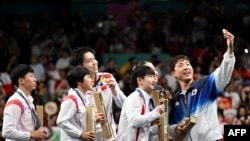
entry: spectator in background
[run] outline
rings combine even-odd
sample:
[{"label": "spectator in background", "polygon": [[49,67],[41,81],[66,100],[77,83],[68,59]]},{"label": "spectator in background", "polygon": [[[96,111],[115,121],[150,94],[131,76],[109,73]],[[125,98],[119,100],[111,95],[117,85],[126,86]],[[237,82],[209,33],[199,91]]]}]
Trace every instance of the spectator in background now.
[{"label": "spectator in background", "polygon": [[225,121],[224,119],[225,125],[235,125],[236,123],[237,118],[236,117],[236,110],[232,109],[227,109],[225,110],[224,111],[224,117]]},{"label": "spectator in background", "polygon": [[250,109],[250,86],[247,82],[245,85],[244,83],[242,90],[240,94],[241,103],[245,105],[247,105],[247,109]]},{"label": "spectator in background", "polygon": [[122,79],[119,81],[119,85],[121,89],[127,97],[131,92],[133,92],[133,88],[134,90],[133,85],[134,84],[130,81],[131,73],[133,71],[129,70],[124,74],[124,75]]},{"label": "spectator in background", "polygon": [[6,68],[7,73],[8,72],[10,72],[13,68],[14,67],[18,64],[19,64],[19,60],[20,61],[17,57],[17,55],[13,54],[9,56]]},{"label": "spectator in background", "polygon": [[63,94],[67,93],[70,88],[70,87],[67,81],[67,74],[69,69],[67,68],[63,68],[65,69],[61,69],[59,70],[60,78],[60,79],[55,81],[55,92],[53,96],[52,94],[52,99],[59,99],[57,98],[62,97]]},{"label": "spectator in background", "polygon": [[50,101],[50,96],[48,92],[48,90],[46,86],[47,86],[45,82],[38,82],[37,85],[37,87],[35,91],[34,92],[34,96],[36,105],[45,105],[47,101]]},{"label": "spectator in background", "polygon": [[48,63],[47,70],[46,68],[46,73],[48,80],[48,91],[50,95],[50,97],[54,97],[55,91],[55,85],[57,81],[61,79],[60,73],[58,69],[56,68],[55,63],[53,60],[50,60]]},{"label": "spectator in background", "polygon": [[150,59],[151,62],[155,69],[156,69],[158,77],[161,77],[162,75],[162,71],[161,71],[164,65],[164,63],[168,60],[166,59],[162,60],[164,61],[159,60],[159,57],[158,59],[157,54],[156,56],[155,54],[151,56]]},{"label": "spectator in background", "polygon": [[16,39],[14,36],[11,36],[9,42],[8,46],[8,50],[9,54],[13,54],[14,55],[18,58],[20,58],[20,48]]},{"label": "spectator in background", "polygon": [[34,71],[35,76],[37,80],[37,82],[45,81],[46,79],[45,69],[42,63],[39,62],[39,57],[35,55],[31,55],[30,62],[31,62],[30,65],[31,67]]},{"label": "spectator in background", "polygon": [[130,37],[125,36],[124,39],[124,47],[125,45],[124,51],[126,54],[135,53],[136,53],[137,49],[137,47],[134,40],[129,38]]},{"label": "spectator in background", "polygon": [[246,106],[244,105],[239,105],[238,109],[237,107],[236,117],[239,121],[240,120],[244,123],[246,119],[247,121],[248,117],[248,111]]},{"label": "spectator in background", "polygon": [[114,37],[111,44],[109,46],[109,52],[112,53],[123,53],[124,51],[124,45],[118,37]]},{"label": "spectator in background", "polygon": [[168,83],[167,83],[169,88],[172,88],[170,89],[172,94],[176,92],[178,88],[178,83],[174,76],[171,75],[170,67],[166,67],[166,72],[165,76],[164,76]]},{"label": "spectator in background", "polygon": [[120,67],[120,71],[119,69],[122,78],[125,77],[125,73],[130,70],[132,70],[130,69],[138,63],[138,62],[136,57],[134,56],[133,56],[129,58],[127,62]]},{"label": "spectator in background", "polygon": [[65,69],[70,67],[70,49],[68,48],[62,48],[61,51],[60,55],[57,60],[56,63],[56,68],[59,69]]},{"label": "spectator in background", "polygon": [[120,75],[118,67],[117,67],[115,58],[111,57],[110,59],[109,57],[108,64],[105,66],[107,67],[102,70],[105,72],[106,72],[110,73],[114,76],[117,81],[118,82],[119,82],[121,78]]},{"label": "spectator in background", "polygon": [[14,89],[9,73],[6,71],[5,71],[3,67],[1,67],[0,72],[0,84],[2,88],[2,92],[1,95],[2,95],[7,98],[8,98],[14,93]]},{"label": "spectator in background", "polygon": [[232,107],[233,108],[236,110],[236,108],[237,110],[239,106],[241,101],[240,100],[240,96],[238,92],[236,90],[234,85],[234,81],[231,81],[229,85],[227,87],[225,93],[224,91],[224,95],[225,97],[229,97],[231,99]]},{"label": "spectator in background", "polygon": [[245,80],[249,80],[250,78],[250,64],[247,64],[245,69],[243,70],[242,75],[243,79]]}]

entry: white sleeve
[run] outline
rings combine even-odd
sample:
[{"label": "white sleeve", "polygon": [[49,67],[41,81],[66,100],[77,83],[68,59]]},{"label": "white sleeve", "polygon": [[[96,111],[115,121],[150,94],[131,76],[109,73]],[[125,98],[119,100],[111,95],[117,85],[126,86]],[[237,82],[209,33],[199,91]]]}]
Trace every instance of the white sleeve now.
[{"label": "white sleeve", "polygon": [[114,100],[116,104],[119,108],[122,108],[122,106],[126,98],[125,94],[123,92],[120,88],[119,85],[115,79],[113,75],[112,76],[112,77],[116,83],[115,89],[117,94],[117,96],[113,96],[113,93],[112,95]]},{"label": "white sleeve", "polygon": [[80,137],[81,133],[81,131],[76,128],[70,121],[70,120],[75,114],[77,112],[76,105],[73,100],[69,99],[68,99],[64,101],[63,101],[61,105],[59,114],[57,120],[57,125],[65,131],[68,135],[76,138]]},{"label": "white sleeve", "polygon": [[[128,116],[129,123],[131,123],[132,127],[135,128],[146,126],[152,122],[154,120],[160,117],[160,113],[159,113],[154,110],[150,112],[146,113],[142,115],[141,114],[142,109],[142,105],[139,99],[140,98],[134,98],[130,97],[132,98],[128,100],[126,104],[126,108],[125,109]],[[145,106],[145,110],[146,112],[146,108]]]},{"label": "white sleeve", "polygon": [[158,133],[159,126],[156,124],[150,127],[150,135],[157,135]]},{"label": "white sleeve", "polygon": [[16,140],[29,140],[30,138],[30,134],[31,133],[18,130],[17,129],[16,127],[21,116],[21,113],[22,111],[18,105],[12,104],[13,105],[6,106],[4,110],[3,123],[2,134],[4,138]]},{"label": "white sleeve", "polygon": [[174,139],[177,135],[175,131],[175,129],[177,125],[178,124],[172,124],[174,125],[170,125],[169,130],[169,135],[171,135]]},{"label": "white sleeve", "polygon": [[214,73],[215,77],[215,82],[217,90],[222,91],[229,82],[231,78],[232,73],[234,68],[235,62],[235,56],[233,55],[231,55],[227,53],[225,53],[223,57],[223,59],[220,66],[216,69]]},{"label": "white sleeve", "polygon": [[116,89],[115,87],[117,94],[117,96],[113,96],[113,98],[116,104],[119,108],[122,108],[122,106],[126,98],[126,97],[123,92],[119,87],[118,83],[116,83]]}]

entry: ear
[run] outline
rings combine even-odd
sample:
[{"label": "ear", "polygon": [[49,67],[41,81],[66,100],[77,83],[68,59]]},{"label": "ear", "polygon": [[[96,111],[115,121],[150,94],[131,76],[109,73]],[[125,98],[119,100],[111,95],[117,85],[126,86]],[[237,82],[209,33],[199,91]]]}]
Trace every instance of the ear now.
[{"label": "ear", "polygon": [[83,82],[77,81],[77,86],[82,85]]},{"label": "ear", "polygon": [[21,85],[25,84],[24,83],[24,79],[23,78],[19,78],[18,80],[18,84]]},{"label": "ear", "polygon": [[140,85],[143,79],[139,77],[137,77],[137,79],[138,87]]},{"label": "ear", "polygon": [[171,74],[173,77],[177,77],[175,75],[175,71],[172,71]]}]

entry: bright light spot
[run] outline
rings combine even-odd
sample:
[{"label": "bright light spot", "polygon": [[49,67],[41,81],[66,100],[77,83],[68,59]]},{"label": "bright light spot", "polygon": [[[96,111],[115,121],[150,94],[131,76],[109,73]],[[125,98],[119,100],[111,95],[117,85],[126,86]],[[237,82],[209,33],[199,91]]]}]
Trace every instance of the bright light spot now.
[{"label": "bright light spot", "polygon": [[247,55],[248,52],[248,49],[244,49],[244,51]]}]

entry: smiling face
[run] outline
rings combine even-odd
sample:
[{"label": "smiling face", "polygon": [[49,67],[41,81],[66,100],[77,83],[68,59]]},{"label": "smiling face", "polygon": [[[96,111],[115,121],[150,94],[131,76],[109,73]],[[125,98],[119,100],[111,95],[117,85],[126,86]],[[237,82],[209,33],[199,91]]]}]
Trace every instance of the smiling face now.
[{"label": "smiling face", "polygon": [[155,76],[155,71],[151,68],[147,66],[142,66],[138,65],[138,67],[137,65],[131,75],[131,79],[135,86],[136,87],[138,87],[142,89],[148,93],[148,94],[152,94],[150,93],[152,92],[157,81],[157,78]]},{"label": "smiling face", "polygon": [[92,79],[89,74],[88,74],[84,76],[82,86],[83,90],[87,91],[91,91],[94,83]]},{"label": "smiling face", "polygon": [[98,71],[98,63],[93,53],[89,52],[85,52],[87,53],[83,54],[83,59],[84,57],[83,62],[83,66],[87,68],[90,72],[91,75],[95,75]]},{"label": "smiling face", "polygon": [[148,74],[150,75],[145,75],[144,78],[137,78],[138,80],[139,87],[141,88],[149,94],[152,92],[156,83],[156,78],[154,74]]},{"label": "smiling face", "polygon": [[189,61],[183,58],[179,58],[181,59],[178,59],[174,67],[174,70],[172,71],[172,75],[180,82],[188,83],[193,80],[193,69]]}]

